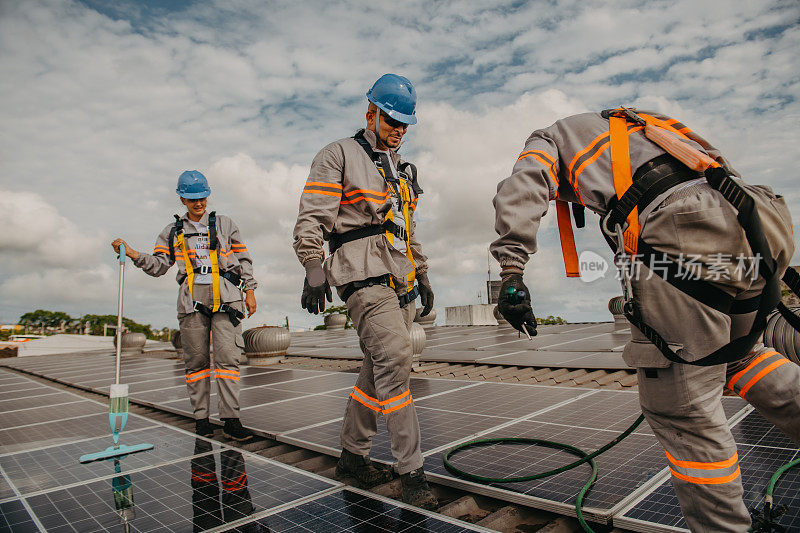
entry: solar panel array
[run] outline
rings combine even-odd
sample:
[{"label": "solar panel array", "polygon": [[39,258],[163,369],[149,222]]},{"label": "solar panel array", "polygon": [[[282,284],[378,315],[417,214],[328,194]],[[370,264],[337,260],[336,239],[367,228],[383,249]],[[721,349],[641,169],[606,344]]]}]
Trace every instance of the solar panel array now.
[{"label": "solar panel array", "polygon": [[[84,453],[102,450],[111,444],[106,405],[52,387],[19,375],[0,370],[0,393],[24,391],[24,396],[3,407],[3,428],[0,432],[0,531],[23,532],[121,531],[125,524],[134,532],[227,531],[305,531],[351,531],[378,525],[407,525],[408,530],[454,533],[487,530],[409,507],[276,462],[132,414],[120,438],[122,443],[154,443],[155,449],[114,460],[80,464],[78,458]],[[68,407],[75,409],[71,415],[64,410]],[[29,431],[24,440],[18,434]]]},{"label": "solar panel array", "polygon": [[[576,494],[589,475],[587,465],[546,479],[516,484],[484,485],[458,479],[444,469],[441,457],[456,444],[483,437],[527,437],[565,442],[590,452],[612,440],[640,414],[636,392],[422,378],[411,378],[411,388],[420,422],[426,471],[436,482],[547,510],[573,515]],[[279,368],[242,366],[241,420],[258,433],[334,456],[340,454],[339,435],[343,413],[356,374]],[[664,453],[646,423],[627,439],[597,459],[601,476],[584,502],[585,515],[591,520],[646,531],[671,531],[681,528],[681,513],[670,484]],[[0,377],[0,395],[9,387],[27,396],[13,401],[36,403],[25,417],[13,411],[1,413],[9,420],[33,422],[24,428],[40,428],[22,433],[30,436],[23,439],[11,429],[0,431],[0,452],[32,453],[23,460],[44,470],[64,458],[37,455],[28,448],[52,437],[48,423],[36,423],[46,412],[71,414],[81,424],[66,424],[84,438],[101,437],[107,433],[105,415],[94,414],[75,396],[50,389],[30,396],[32,384],[20,387],[20,376]],[[757,504],[770,472],[797,455],[797,447],[737,397],[723,397],[723,405],[741,449],[743,480],[749,503]],[[177,413],[192,415],[182,379],[182,363],[174,360],[123,359],[123,382],[130,382],[131,400]],[[527,475],[571,462],[575,458],[565,452],[541,447],[516,445],[475,448],[455,455],[453,463],[470,472],[494,477]],[[95,354],[2,360],[2,364],[96,391],[106,391],[113,374],[113,358]],[[128,458],[135,469],[155,468],[138,461],[177,462],[177,457],[189,452],[190,443],[176,440],[148,458]],[[162,427],[135,417],[125,435],[140,441],[168,442]],[[796,471],[788,473],[778,489],[776,500],[800,510],[800,488]],[[373,440],[372,457],[378,461],[393,462],[384,423]],[[16,477],[20,464],[0,462],[10,482],[28,486]],[[63,478],[76,485],[97,474],[66,470]],[[797,517],[788,512],[778,523],[798,527]],[[29,490],[47,490],[47,475],[36,480],[46,488],[35,486]],[[45,396],[59,403],[39,407]],[[94,432],[84,428],[84,421],[99,428]],[[285,522],[275,519],[288,528],[294,518]],[[75,437],[61,439],[70,446]],[[76,496],[65,492],[67,502]]]},{"label": "solar panel array", "polygon": [[[590,323],[540,326],[537,335],[531,341],[509,326],[464,326],[426,327],[427,343],[420,357],[421,361],[544,367],[613,369],[628,369],[621,357],[622,348],[630,338],[630,328],[609,323]],[[323,330],[317,331],[292,333],[292,344],[288,351],[289,355],[329,358],[360,359],[362,355],[357,336],[353,330]]]}]

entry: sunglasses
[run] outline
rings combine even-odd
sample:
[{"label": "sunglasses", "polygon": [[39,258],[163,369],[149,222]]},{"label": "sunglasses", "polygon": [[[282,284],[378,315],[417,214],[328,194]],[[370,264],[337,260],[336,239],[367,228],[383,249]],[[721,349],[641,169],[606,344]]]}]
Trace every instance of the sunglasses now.
[{"label": "sunglasses", "polygon": [[408,124],[398,121],[389,116],[385,112],[381,111],[381,118],[389,127],[394,129],[396,128],[400,128],[404,129],[408,127]]}]

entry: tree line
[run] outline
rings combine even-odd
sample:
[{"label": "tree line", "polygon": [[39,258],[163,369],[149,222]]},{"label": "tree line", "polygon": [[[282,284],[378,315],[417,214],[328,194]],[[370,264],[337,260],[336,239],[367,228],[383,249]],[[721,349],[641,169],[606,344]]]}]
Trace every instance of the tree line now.
[{"label": "tree line", "polygon": [[[75,318],[63,312],[38,309],[24,314],[19,319],[18,324],[35,334],[42,330],[48,333],[55,333],[59,332],[98,335],[104,335],[104,325],[116,326],[117,320],[117,315],[102,315],[88,314]],[[128,318],[123,317],[123,325],[128,332],[144,333],[150,339],[160,339],[164,337],[169,340],[169,328],[155,329],[149,324],[140,324]],[[110,329],[110,333],[114,334],[114,329]]]}]

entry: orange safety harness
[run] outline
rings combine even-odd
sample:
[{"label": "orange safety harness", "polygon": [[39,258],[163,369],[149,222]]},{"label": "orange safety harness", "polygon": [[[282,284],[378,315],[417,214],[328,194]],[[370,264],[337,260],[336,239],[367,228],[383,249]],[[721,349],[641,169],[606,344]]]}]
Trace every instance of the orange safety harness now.
[{"label": "orange safety harness", "polygon": [[[635,326],[672,362],[706,366],[728,363],[739,359],[750,351],[765,328],[767,317],[777,305],[779,311],[795,329],[800,329],[800,319],[780,302],[780,273],[765,236],[754,200],[740,184],[730,176],[730,172],[713,159],[680,140],[689,137],[663,120],[624,107],[602,113],[608,117],[613,177],[616,195],[601,223],[604,235],[616,254],[616,260],[622,271],[625,316]],[[697,361],[688,361],[681,357],[655,329],[643,321],[631,288],[629,269],[634,262],[657,252],[640,238],[639,210],[675,185],[704,176],[709,185],[720,193],[737,211],[737,219],[743,230],[754,257],[758,259],[759,273],[765,280],[765,288],[760,295],[740,302],[707,281],[682,279],[675,274],[679,267],[675,261],[665,269],[651,271],[681,291],[705,305],[727,314],[755,314],[750,332]],[[646,137],[663,148],[668,153],[641,166],[632,177],[629,150],[629,134],[643,129]],[[576,256],[571,226],[562,227],[562,222],[568,222],[568,213],[561,207],[558,227],[563,241],[573,246],[565,249],[565,263],[569,272],[569,260]],[[800,295],[800,275],[790,267],[782,277],[794,293]]]},{"label": "orange safety harness", "polygon": [[[410,243],[411,213],[414,203],[412,196],[419,197],[423,191],[418,185],[416,166],[405,161],[398,169],[399,178],[395,178],[391,169],[388,155],[374,151],[364,136],[364,130],[360,130],[353,138],[363,149],[387,184],[388,192],[398,200],[403,218],[404,228],[395,223],[393,209],[389,209],[385,215],[383,224],[369,225],[339,234],[334,233],[329,236],[329,245],[330,253],[334,253],[344,243],[370,236],[384,234],[393,247],[397,237],[405,242],[405,254],[413,267],[406,280],[407,293],[398,296],[402,308],[419,296],[419,289],[415,286],[416,272],[416,265]],[[395,288],[394,280],[389,275],[350,283],[344,294],[351,294],[356,289],[377,283],[383,283],[384,278],[391,288]]]}]

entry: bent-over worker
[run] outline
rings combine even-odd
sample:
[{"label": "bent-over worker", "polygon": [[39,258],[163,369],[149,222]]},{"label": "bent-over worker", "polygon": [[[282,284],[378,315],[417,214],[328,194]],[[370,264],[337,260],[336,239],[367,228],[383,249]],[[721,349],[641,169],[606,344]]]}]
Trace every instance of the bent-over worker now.
[{"label": "bent-over worker", "polygon": [[[622,108],[567,117],[530,134],[509,178],[499,183],[494,201],[498,237],[490,248],[502,267],[500,311],[515,328],[535,331],[536,325],[522,271],[537,247],[536,233],[550,200],[555,199],[559,228],[568,274],[579,275],[570,218],[570,203],[577,221],[582,219],[582,205],[603,217],[604,232],[628,274],[626,315],[631,323],[632,340],[623,349],[625,363],[637,369],[639,397],[643,414],[666,451],[665,459],[688,526],[693,532],[747,531],[752,519],[745,506],[736,445],[720,400],[725,386],[746,400],[800,445],[800,367],[757,341],[767,313],[777,304],[776,283],[787,267],[794,250],[790,215],[783,199],[768,187],[749,185],[730,169],[720,152],[678,120],[655,113]],[[752,250],[744,229],[758,242],[766,242],[772,257],[763,257],[764,244]],[[689,169],[685,149],[708,163]],[[740,212],[747,222],[736,220]],[[753,275],[760,266],[763,275]]]}]

